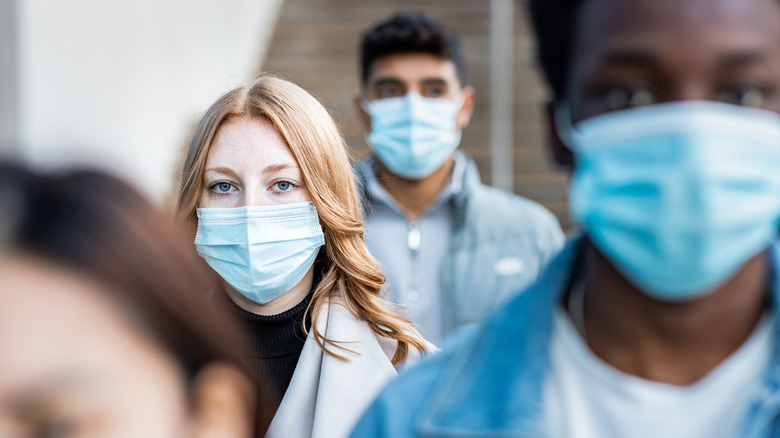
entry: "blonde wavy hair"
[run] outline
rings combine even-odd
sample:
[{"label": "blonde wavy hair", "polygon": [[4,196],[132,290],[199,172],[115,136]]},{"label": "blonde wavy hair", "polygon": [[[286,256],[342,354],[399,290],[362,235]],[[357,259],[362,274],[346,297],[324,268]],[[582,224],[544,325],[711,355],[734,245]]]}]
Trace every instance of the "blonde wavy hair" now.
[{"label": "blonde wavy hair", "polygon": [[290,148],[302,172],[304,181],[319,215],[325,238],[325,256],[319,259],[324,264],[322,277],[315,289],[308,311],[312,316],[312,325],[316,342],[327,354],[342,360],[348,360],[328,349],[326,345],[332,345],[344,351],[350,351],[335,340],[327,339],[316,328],[320,308],[329,297],[340,296],[354,315],[367,323],[375,334],[398,341],[392,363],[396,364],[408,358],[410,345],[420,351],[425,351],[425,345],[411,322],[397,313],[397,308],[378,296],[385,280],[376,261],[366,248],[363,237],[364,228],[361,219],[360,203],[344,140],[329,113],[313,96],[295,84],[271,75],[262,75],[248,86],[235,89],[221,96],[206,112],[197,126],[186,153],[180,177],[177,208],[179,214],[194,234],[197,222],[196,210],[202,189],[205,164],[214,137],[221,125],[234,118],[261,119],[271,123]]}]

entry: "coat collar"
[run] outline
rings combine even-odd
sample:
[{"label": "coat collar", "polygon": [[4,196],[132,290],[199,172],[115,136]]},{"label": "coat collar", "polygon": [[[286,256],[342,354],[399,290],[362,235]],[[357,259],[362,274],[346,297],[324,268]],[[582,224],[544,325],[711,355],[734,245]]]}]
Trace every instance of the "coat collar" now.
[{"label": "coat collar", "polygon": [[322,306],[318,315],[318,329],[326,338],[338,342],[349,350],[341,350],[329,345],[329,350],[349,360],[345,362],[329,355],[316,343],[311,332],[306,340],[291,381],[267,433],[266,437],[304,437],[323,438],[347,436],[361,414],[380,391],[398,373],[390,361],[397,345],[394,340],[377,337],[366,323],[353,315],[338,297],[334,297]]},{"label": "coat collar", "polygon": [[[431,393],[429,401],[417,417],[415,427],[423,436],[518,437],[534,437],[539,435],[540,419],[543,414],[543,386],[549,362],[549,346],[551,338],[554,308],[561,300],[581,262],[585,238],[575,235],[556,257],[534,285],[511,301],[483,323],[476,336],[468,346],[455,354]],[[775,349],[766,379],[765,406],[777,410],[780,405],[780,366],[774,366],[780,363],[780,333],[775,333]],[[774,245],[770,248],[771,272],[769,295],[773,305],[780,299],[780,283],[776,280],[780,267],[780,247]],[[776,330],[780,331],[780,324],[775,324]]]},{"label": "coat collar", "polygon": [[[768,371],[766,383],[767,395],[774,399],[776,404],[780,405],[780,368],[780,323],[775,323],[776,330],[774,342],[774,351],[772,355],[771,364]],[[772,308],[777,309],[780,301],[780,261],[780,243],[776,242],[769,250],[770,256],[770,269],[769,296]],[[777,314],[775,310],[775,319]]]}]

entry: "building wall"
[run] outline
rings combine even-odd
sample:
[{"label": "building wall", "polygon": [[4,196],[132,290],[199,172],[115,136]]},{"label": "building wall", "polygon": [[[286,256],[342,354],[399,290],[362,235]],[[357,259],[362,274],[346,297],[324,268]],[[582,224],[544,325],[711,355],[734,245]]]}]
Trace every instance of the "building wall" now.
[{"label": "building wall", "polygon": [[[468,67],[467,82],[477,89],[477,103],[471,125],[464,132],[461,148],[474,157],[485,181],[490,183],[490,111],[489,68],[490,2],[469,0],[397,0],[390,2],[379,0],[287,0],[283,7],[263,66],[265,70],[282,73],[317,96],[331,111],[341,127],[353,154],[357,158],[368,152],[361,129],[353,113],[351,98],[359,89],[357,50],[360,36],[364,30],[399,9],[424,10],[440,18],[459,33],[464,43]],[[535,67],[532,39],[523,10],[515,10],[514,61],[514,192],[542,203],[554,212],[565,226],[569,225],[566,200],[567,175],[553,166],[551,157],[545,149],[542,125],[542,106],[547,94]]]},{"label": "building wall", "polygon": [[[256,72],[261,61],[282,0],[132,0],[0,0],[0,8],[15,3],[14,55],[18,62],[16,83],[15,124],[18,154],[31,162],[45,166],[59,166],[84,163],[97,165],[119,173],[159,201],[168,195],[180,150],[198,116],[222,93],[249,80]],[[10,17],[0,9],[3,21]],[[0,56],[4,56],[4,47],[0,44]]]}]

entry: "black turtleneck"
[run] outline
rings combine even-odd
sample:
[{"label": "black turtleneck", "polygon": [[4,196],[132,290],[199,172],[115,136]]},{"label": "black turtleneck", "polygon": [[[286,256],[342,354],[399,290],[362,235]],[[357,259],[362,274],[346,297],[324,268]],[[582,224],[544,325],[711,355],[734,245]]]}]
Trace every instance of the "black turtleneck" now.
[{"label": "black turtleneck", "polygon": [[[240,315],[248,327],[249,338],[255,349],[249,355],[250,365],[261,379],[272,385],[269,392],[272,397],[274,404],[273,408],[277,409],[289,385],[296,366],[302,351],[306,338],[304,331],[303,317],[312,297],[311,292],[303,301],[294,307],[282,313],[268,316],[255,314],[239,308]],[[310,314],[304,325],[310,327]]]}]

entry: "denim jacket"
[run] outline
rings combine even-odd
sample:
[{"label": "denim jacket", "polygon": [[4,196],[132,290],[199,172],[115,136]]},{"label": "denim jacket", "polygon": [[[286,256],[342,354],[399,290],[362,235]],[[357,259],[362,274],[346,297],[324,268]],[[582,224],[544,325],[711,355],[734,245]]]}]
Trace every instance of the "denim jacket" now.
[{"label": "denim jacket", "polygon": [[[454,197],[454,226],[451,243],[438,275],[442,291],[447,291],[443,297],[442,319],[445,333],[481,319],[499,304],[535,280],[545,265],[560,249],[564,242],[563,233],[557,220],[552,213],[534,201],[482,184],[474,161],[464,155],[468,160],[461,187]],[[370,216],[373,199],[367,188],[366,175],[362,168],[376,159],[370,155],[354,168],[364,206],[364,216]]]},{"label": "denim jacket", "polygon": [[[543,437],[544,417],[542,395],[548,362],[554,310],[568,287],[581,256],[582,238],[571,239],[535,284],[509,302],[476,328],[458,334],[444,345],[442,351],[402,374],[387,387],[363,417],[351,436],[355,438],[380,437]],[[741,438],[780,437],[780,335],[775,333],[772,360],[765,377],[763,392],[750,409]],[[774,304],[780,296],[780,286],[775,279],[780,267],[780,249],[776,244],[771,250],[771,299]]]}]

